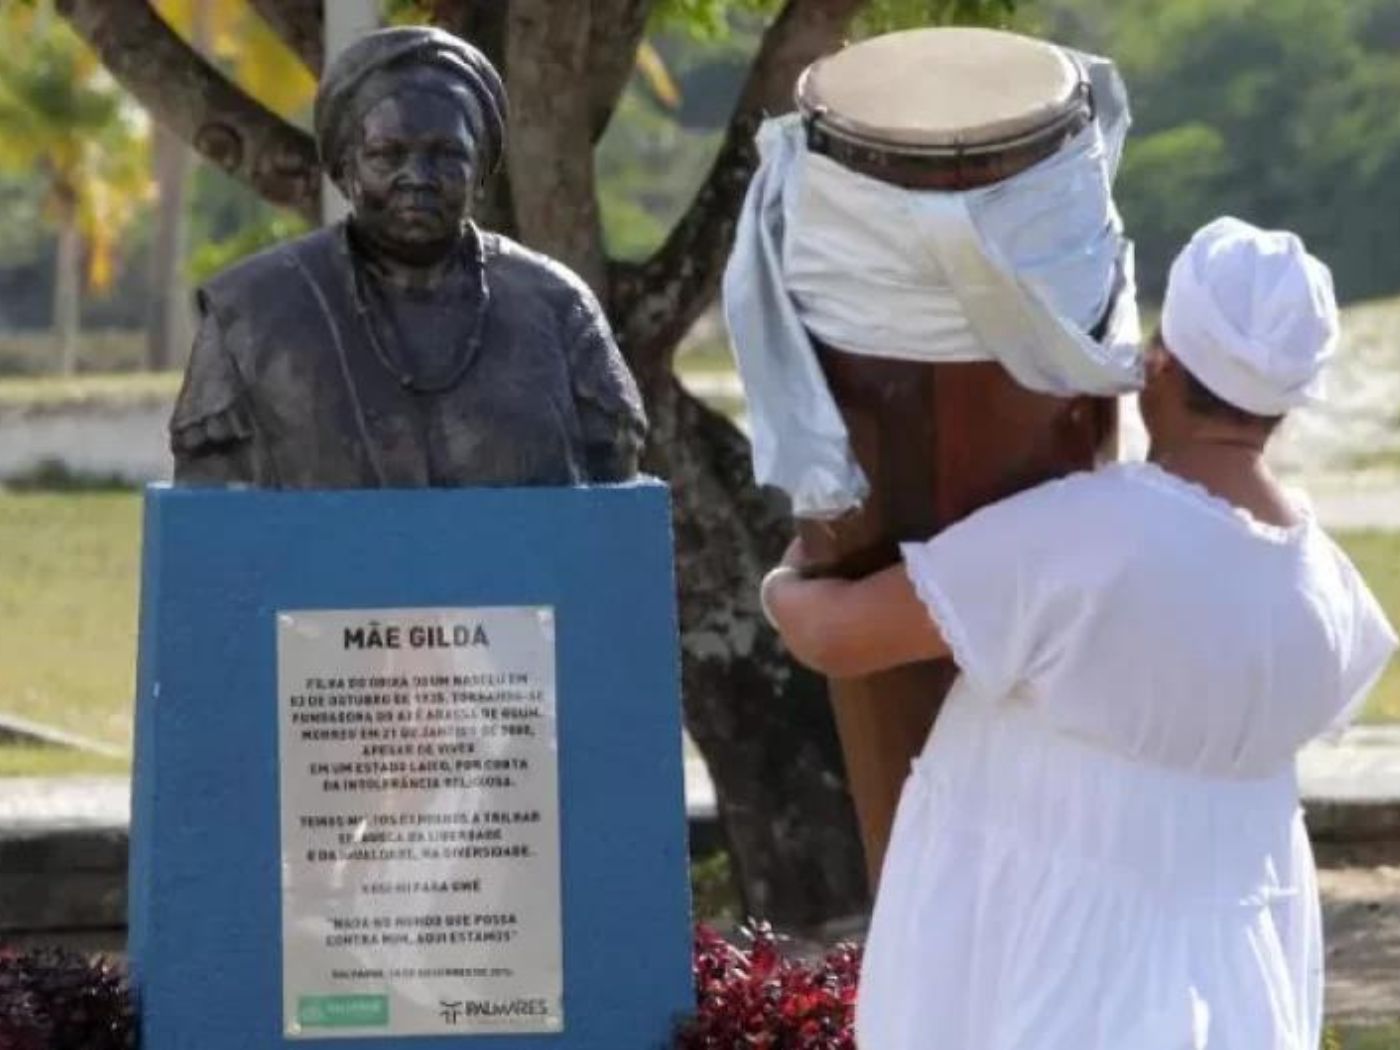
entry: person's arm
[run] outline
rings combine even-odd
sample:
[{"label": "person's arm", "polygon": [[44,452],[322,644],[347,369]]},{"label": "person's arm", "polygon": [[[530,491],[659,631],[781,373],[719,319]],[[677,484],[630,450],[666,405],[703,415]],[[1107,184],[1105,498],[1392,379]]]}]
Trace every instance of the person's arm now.
[{"label": "person's arm", "polygon": [[[951,656],[963,677],[985,697],[1006,697],[1022,685],[1032,685],[1055,668],[1067,629],[1085,615],[1085,594],[1104,571],[1099,561],[1105,553],[1084,542],[1082,524],[1096,519],[1103,486],[1087,475],[1038,487],[978,511],[925,541],[900,543],[902,563],[856,581],[792,579],[795,573],[781,569],[765,590],[772,616],[793,652],[803,662],[834,677],[859,676],[915,661]],[[793,545],[784,562],[800,569],[803,556],[800,544]]]},{"label": "person's arm", "polygon": [[902,564],[895,565],[859,580],[803,578],[800,569],[803,558],[800,542],[794,542],[780,567],[764,580],[763,605],[793,656],[812,669],[834,678],[856,677],[907,663],[949,656],[950,650],[939,628],[916,593]]}]

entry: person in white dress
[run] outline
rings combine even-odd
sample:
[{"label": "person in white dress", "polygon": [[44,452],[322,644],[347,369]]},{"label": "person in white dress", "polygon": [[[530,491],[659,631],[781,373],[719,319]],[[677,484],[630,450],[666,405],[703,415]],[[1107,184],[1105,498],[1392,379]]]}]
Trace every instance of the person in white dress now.
[{"label": "person in white dress", "polygon": [[961,673],[905,785],[876,897],[856,1012],[861,1050],[1315,1050],[1320,1040],[1323,952],[1314,865],[1300,809],[1294,757],[1304,742],[1348,723],[1394,651],[1397,636],[1351,561],[1268,471],[1261,453],[1283,414],[1320,395],[1320,370],[1339,336],[1330,272],[1293,236],[1225,218],[1201,229],[1173,264],[1160,331],[1149,344],[1142,409],[1152,442],[1148,463],[1116,464],[1046,484],[984,509],[928,541],[903,545],[903,563],[859,581],[803,578],[800,542],[764,582],[763,604],[796,658],[831,676],[857,676],[909,661],[951,656]]}]

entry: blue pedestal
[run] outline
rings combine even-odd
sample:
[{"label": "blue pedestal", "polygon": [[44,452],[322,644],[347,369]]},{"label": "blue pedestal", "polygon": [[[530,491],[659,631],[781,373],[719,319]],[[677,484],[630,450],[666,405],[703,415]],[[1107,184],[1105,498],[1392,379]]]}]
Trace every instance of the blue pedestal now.
[{"label": "blue pedestal", "polygon": [[[638,1050],[666,1046],[673,1024],[693,1004],[675,613],[668,500],[664,486],[650,482],[607,488],[294,493],[151,488],[146,497],[132,835],[130,945],[146,1050],[259,1050],[276,1047],[470,1047],[474,1050]],[[564,1029],[560,1034],[290,1039],[284,1033],[276,618],[280,610],[549,606],[555,608]]]}]

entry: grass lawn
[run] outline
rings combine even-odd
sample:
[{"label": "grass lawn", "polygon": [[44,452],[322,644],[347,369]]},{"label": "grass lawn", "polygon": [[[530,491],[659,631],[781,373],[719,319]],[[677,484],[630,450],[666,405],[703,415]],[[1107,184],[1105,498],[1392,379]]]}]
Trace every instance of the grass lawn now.
[{"label": "grass lawn", "polygon": [[[140,502],[135,492],[0,492],[0,710],[109,744],[129,749],[134,678]],[[1339,536],[1395,621],[1400,623],[1400,532],[1354,532]],[[108,758],[68,756],[43,749],[0,748],[0,775],[47,772],[108,772],[121,766]],[[1400,661],[1394,662],[1373,694],[1363,718],[1368,721],[1400,721]]]},{"label": "grass lawn", "polygon": [[1385,1025],[1380,1027],[1354,1028],[1343,1028],[1330,1033],[1323,1043],[1323,1050],[1395,1050],[1400,1047],[1400,1026]]},{"label": "grass lawn", "polygon": [[[1338,540],[1357,565],[1393,623],[1400,625],[1400,532],[1361,531],[1337,534]],[[1368,701],[1362,720],[1374,722],[1400,722],[1400,658],[1392,661]]]},{"label": "grass lawn", "polygon": [[129,773],[130,761],[71,749],[45,746],[10,745],[0,747],[0,777],[23,777],[121,775]]},{"label": "grass lawn", "polygon": [[[139,497],[133,492],[0,494],[0,710],[109,744],[129,747],[134,674],[139,547]],[[19,757],[11,756],[6,764],[19,763]]]}]

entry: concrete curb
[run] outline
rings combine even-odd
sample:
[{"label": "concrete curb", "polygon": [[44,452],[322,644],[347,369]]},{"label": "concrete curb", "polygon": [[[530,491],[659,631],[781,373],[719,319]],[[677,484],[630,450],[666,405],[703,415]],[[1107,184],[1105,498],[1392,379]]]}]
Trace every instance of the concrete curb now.
[{"label": "concrete curb", "polygon": [[[81,778],[0,780],[0,944],[48,939],[107,946],[125,924],[128,833],[127,781],[121,777]],[[1307,823],[1320,861],[1323,865],[1400,863],[1400,798],[1333,798],[1306,799]],[[712,786],[687,762],[688,815],[692,856],[703,856],[722,846],[723,838]]]},{"label": "concrete curb", "polygon": [[61,943],[99,950],[107,948],[125,932],[126,920],[127,860],[128,838],[126,828],[32,827],[23,829],[0,830],[0,943]]}]

